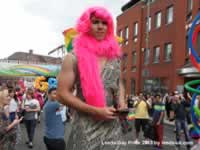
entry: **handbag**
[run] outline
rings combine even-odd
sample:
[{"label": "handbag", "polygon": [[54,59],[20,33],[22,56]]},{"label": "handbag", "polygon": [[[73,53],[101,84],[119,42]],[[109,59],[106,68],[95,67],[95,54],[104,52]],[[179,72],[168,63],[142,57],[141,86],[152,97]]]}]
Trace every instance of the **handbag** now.
[{"label": "handbag", "polygon": [[156,132],[154,126],[152,122],[148,122],[145,126],[144,135],[145,138],[148,138],[154,141],[156,140]]}]

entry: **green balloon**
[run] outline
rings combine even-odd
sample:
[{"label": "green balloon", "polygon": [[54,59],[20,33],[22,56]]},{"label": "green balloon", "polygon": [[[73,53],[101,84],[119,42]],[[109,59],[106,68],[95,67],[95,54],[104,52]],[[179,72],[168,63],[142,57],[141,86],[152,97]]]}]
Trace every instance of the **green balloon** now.
[{"label": "green balloon", "polygon": [[193,108],[197,116],[200,117],[200,109],[196,106],[193,107]]},{"label": "green balloon", "polygon": [[188,91],[199,94],[200,96],[200,90],[192,88],[191,86],[198,84],[200,84],[200,80],[195,80],[187,82],[184,86]]}]

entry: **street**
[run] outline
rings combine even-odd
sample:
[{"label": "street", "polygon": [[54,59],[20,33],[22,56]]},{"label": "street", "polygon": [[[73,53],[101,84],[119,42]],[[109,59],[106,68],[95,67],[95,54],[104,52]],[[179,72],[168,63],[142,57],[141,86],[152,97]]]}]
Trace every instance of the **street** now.
[{"label": "street", "polygon": [[[120,141],[120,143],[118,143],[123,145],[123,150],[134,150],[132,149],[139,150],[147,150],[145,149],[152,150],[156,150],[156,148],[150,145],[149,145],[142,140],[142,133],[140,137],[141,143],[141,145],[137,145],[133,143],[135,139],[135,130],[133,130],[132,131],[125,135],[124,137],[124,141]],[[34,146],[33,150],[46,150],[45,146],[43,142],[43,119],[40,124],[37,125],[34,141]],[[165,125],[164,134],[164,141],[167,143],[174,142],[175,140],[175,135],[173,131],[174,127],[169,125]],[[25,143],[26,139],[26,134],[25,129],[23,124],[21,124],[22,134],[22,139],[18,145],[17,143],[17,150],[27,150],[29,149]],[[71,127],[71,125],[72,124],[68,123],[66,125],[66,131],[65,136],[66,144],[67,142]],[[175,145],[171,144],[168,144],[163,146],[163,150],[175,150]],[[181,150],[186,150],[185,146],[183,146],[182,145]],[[134,121],[131,122],[133,129],[134,129]],[[182,136],[183,141],[184,140],[184,136]]]}]

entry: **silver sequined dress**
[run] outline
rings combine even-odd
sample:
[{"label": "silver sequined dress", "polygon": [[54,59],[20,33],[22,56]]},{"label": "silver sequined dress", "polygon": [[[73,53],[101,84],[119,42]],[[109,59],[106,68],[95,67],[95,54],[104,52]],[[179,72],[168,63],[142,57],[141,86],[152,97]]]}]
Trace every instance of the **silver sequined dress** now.
[{"label": "silver sequined dress", "polygon": [[[69,140],[67,144],[67,149],[72,150],[121,150],[123,149],[120,144],[120,142],[122,138],[121,126],[118,119],[114,120],[105,121],[99,120],[95,120],[94,117],[84,113],[76,111],[74,117],[72,124],[72,129],[70,137],[69,135]],[[119,89],[120,67],[120,63],[118,59],[111,61],[106,64],[102,73],[102,78],[104,83],[104,87],[106,92],[106,98],[107,106],[112,106],[116,95],[119,95]],[[76,83],[77,91],[77,95],[80,99],[84,101],[84,97],[83,97],[79,78]]]}]

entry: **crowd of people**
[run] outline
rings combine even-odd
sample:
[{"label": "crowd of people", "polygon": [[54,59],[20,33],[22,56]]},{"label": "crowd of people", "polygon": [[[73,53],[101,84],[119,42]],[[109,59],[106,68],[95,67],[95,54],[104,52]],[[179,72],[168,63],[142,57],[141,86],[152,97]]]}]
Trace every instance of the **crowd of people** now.
[{"label": "crowd of people", "polygon": [[[0,84],[0,150],[15,150],[16,144],[20,142],[21,138],[21,132],[20,124],[24,125],[27,135],[27,141],[23,141],[29,148],[33,148],[33,144],[36,126],[40,121],[40,114],[44,109],[45,119],[45,124],[44,143],[49,147],[48,137],[50,138],[52,145],[58,147],[59,143],[56,146],[56,142],[52,142],[52,136],[59,140],[60,136],[56,137],[59,133],[63,134],[62,139],[64,139],[64,125],[67,120],[67,107],[62,105],[57,102],[57,107],[53,108],[55,115],[49,111],[51,109],[50,102],[51,100],[55,100],[55,93],[53,97],[52,94],[57,89],[49,89],[49,91],[45,93],[33,88],[34,87],[29,88],[23,87],[18,84],[7,84],[11,82],[10,82]],[[59,119],[56,123],[56,115]],[[62,132],[61,130],[61,126],[63,123]],[[43,107],[45,103],[45,107]],[[51,117],[55,116],[55,118]]]},{"label": "crowd of people", "polygon": [[[27,139],[26,143],[29,148],[33,148],[33,143],[36,125],[36,124],[41,122],[39,117],[41,110],[43,110],[44,116],[44,142],[48,150],[49,149],[55,149],[59,147],[60,150],[65,150],[66,144],[64,139],[65,123],[67,119],[67,107],[63,105],[56,100],[57,93],[57,89],[53,88],[49,89],[47,93],[43,93],[36,89],[30,88],[24,89],[17,86],[16,87],[2,84],[0,91],[0,100],[1,115],[0,122],[0,149],[6,149],[10,150],[14,149],[18,140],[19,142],[21,129],[20,128],[20,122],[23,122],[25,126],[27,134]],[[155,130],[154,140],[157,141],[157,147],[161,148],[163,147],[162,142],[163,142],[164,130],[163,126],[165,121],[175,121],[175,130],[174,128],[176,143],[180,142],[180,137],[182,132],[184,133],[185,139],[188,144],[186,145],[189,150],[191,146],[192,139],[190,135],[190,130],[189,125],[193,122],[191,121],[190,106],[192,98],[190,94],[188,93],[184,95],[176,91],[171,94],[167,94],[163,95],[157,94],[153,95],[141,93],[137,95],[131,96],[126,96],[126,102],[127,108],[129,108],[135,112],[135,144],[139,144],[139,136],[141,129],[144,133],[144,137],[147,138],[149,136],[145,137],[145,132],[150,132],[146,130],[148,124],[150,123]],[[196,104],[200,109],[200,96],[197,96]],[[126,126],[122,126],[122,129]],[[178,144],[177,147],[181,147]]]},{"label": "crowd of people", "polygon": [[[129,108],[133,108],[135,113],[135,120],[136,138],[135,142],[137,143],[139,142],[138,138],[140,130],[141,127],[144,133],[145,132],[146,132],[145,128],[149,121],[153,125],[153,129],[155,129],[155,140],[158,141],[157,145],[160,149],[164,146],[162,144],[163,140],[164,131],[163,129],[164,121],[169,122],[170,122],[174,121],[175,125],[175,129],[174,130],[175,134],[175,138],[177,142],[177,147],[180,148],[180,144],[181,134],[183,132],[185,137],[185,141],[189,144],[186,144],[188,150],[189,149],[191,148],[192,139],[191,132],[193,128],[191,128],[192,123],[190,107],[192,98],[190,94],[190,93],[183,94],[178,92],[179,91],[175,91],[170,94],[160,95],[162,94],[147,94],[141,93],[137,95],[133,96],[127,96],[127,104]],[[199,109],[200,107],[200,96],[196,96],[196,105]]]}]

